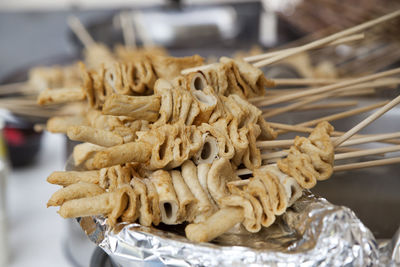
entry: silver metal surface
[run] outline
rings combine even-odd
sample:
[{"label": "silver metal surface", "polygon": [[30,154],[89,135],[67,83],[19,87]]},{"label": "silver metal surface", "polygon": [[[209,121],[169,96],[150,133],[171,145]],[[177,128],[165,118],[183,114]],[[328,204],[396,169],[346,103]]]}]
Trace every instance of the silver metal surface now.
[{"label": "silver metal surface", "polygon": [[259,266],[263,265],[282,266],[376,266],[382,263],[388,263],[392,262],[390,258],[399,248],[393,249],[393,245],[380,246],[370,231],[361,222],[349,208],[333,205],[322,198],[318,198],[307,192],[303,197],[299,200],[271,227],[254,234],[243,232],[232,234],[224,234],[211,243],[196,244],[189,241],[181,234],[184,227],[180,226],[162,230],[151,227],[143,227],[138,224],[120,225],[119,229],[113,231],[107,228],[104,218],[88,217],[79,219],[81,226],[85,225],[87,233],[90,239],[104,249],[118,266],[145,266]]},{"label": "silver metal surface", "polygon": [[236,12],[234,8],[227,6],[222,7],[214,7],[199,9],[185,9],[177,11],[169,11],[171,12],[159,11],[135,12],[131,14],[134,25],[140,39],[146,44],[153,43],[164,46],[169,46],[173,45],[200,42],[205,40],[230,40],[236,37],[238,33],[239,26]]}]

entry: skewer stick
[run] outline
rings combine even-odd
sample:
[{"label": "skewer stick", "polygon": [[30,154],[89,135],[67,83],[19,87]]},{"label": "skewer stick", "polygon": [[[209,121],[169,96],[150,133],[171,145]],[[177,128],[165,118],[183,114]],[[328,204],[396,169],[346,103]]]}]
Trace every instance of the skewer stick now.
[{"label": "skewer stick", "polygon": [[[313,128],[309,127],[291,125],[287,124],[271,122],[268,123],[274,128],[285,130],[287,132],[298,132],[311,133],[313,130]],[[380,140],[385,143],[396,144],[400,144],[400,140],[390,138],[397,138],[397,136],[386,139],[386,138]],[[346,133],[345,132],[339,131],[334,131],[330,134],[333,136],[341,136]],[[376,135],[368,135],[356,134],[352,137],[367,138],[369,138],[374,136]],[[260,143],[263,142],[270,142],[268,141],[260,141]],[[346,143],[351,141],[349,139]]]},{"label": "skewer stick", "polygon": [[[261,110],[264,110],[263,115],[264,119],[268,118],[287,112],[294,110],[299,110],[303,108],[307,109],[307,105],[314,102],[325,99],[329,97],[337,97],[341,96],[340,92],[344,92],[350,89],[351,88],[343,88],[336,92],[331,92],[305,98],[306,99],[291,104],[286,106],[271,109],[267,111],[266,112],[264,108],[260,107]],[[321,107],[325,109],[326,106]],[[355,86],[353,89],[357,89]],[[325,104],[320,104],[323,105]]]},{"label": "skewer stick", "polygon": [[84,48],[88,48],[91,46],[95,45],[95,42],[86,29],[79,19],[75,16],[69,16],[67,20],[68,25],[75,34],[83,44],[86,47]]},{"label": "skewer stick", "polygon": [[374,113],[372,114],[361,122],[348,131],[334,142],[335,147],[339,145],[345,141],[359,131],[380,117],[395,106],[400,103],[400,95],[399,95],[380,109]]},{"label": "skewer stick", "polygon": [[283,78],[281,79],[273,79],[275,86],[290,86],[319,85],[323,85],[330,84],[343,81],[347,80],[345,79],[328,79],[308,78],[292,78],[294,79],[287,78]]},{"label": "skewer stick", "polygon": [[[355,163],[339,165],[333,167],[333,171],[335,172],[351,170],[363,168],[373,167],[387,165],[393,164],[400,163],[400,157],[394,157],[392,158],[384,159],[368,161],[364,162]],[[240,176],[252,174],[252,171],[244,168],[245,169],[240,169],[236,171],[236,175]],[[248,184],[245,182],[243,182],[243,185]],[[249,181],[247,180],[242,180],[245,181]]]},{"label": "skewer stick", "polygon": [[356,26],[334,34],[299,47],[295,49],[282,53],[270,58],[265,59],[253,64],[256,67],[262,67],[276,62],[293,55],[302,52],[321,46],[336,40],[364,30],[371,27],[375,25],[394,18],[400,15],[400,10],[391,13],[370,21],[361,24]]},{"label": "skewer stick", "polygon": [[300,101],[294,103],[280,108],[276,108],[263,114],[263,118],[265,119],[296,109],[300,107],[303,107],[309,104],[326,98],[330,96],[332,96],[332,92],[328,93],[315,96],[313,96],[307,99]]},{"label": "skewer stick", "polygon": [[363,150],[362,149],[350,147],[337,147],[336,149],[335,147],[335,152],[339,153],[343,153],[352,152]]},{"label": "skewer stick", "polygon": [[22,107],[26,107],[28,106],[38,108],[37,104],[35,99],[31,99],[23,97],[8,97],[6,98],[1,98],[0,101],[0,105],[12,105],[16,107],[20,106]]},{"label": "skewer stick", "polygon": [[[243,60],[247,61],[248,62],[252,62],[268,58],[292,51],[294,51],[301,47],[292,47],[294,48],[290,48],[281,50],[257,55],[243,58]],[[365,37],[363,33],[359,34],[356,34],[334,40],[333,42],[329,42],[326,44],[327,47],[341,44],[349,42],[356,41],[363,39]],[[182,74],[189,74],[187,73],[203,70],[208,68],[213,65],[212,64],[209,64],[201,66],[186,69],[182,70]],[[322,46],[316,47],[313,48],[321,48],[326,45],[320,45]]]},{"label": "skewer stick", "polygon": [[[306,106],[301,106],[297,108],[296,108],[292,110],[303,111],[313,110],[324,109],[344,108],[346,107],[353,107],[357,105],[358,105],[358,101],[334,101],[336,102],[323,103],[317,104],[313,104]],[[273,108],[266,108],[268,109],[263,109],[263,111],[272,111],[275,109]]]},{"label": "skewer stick", "polygon": [[308,110],[327,109],[339,108],[352,107],[358,105],[358,101],[335,101],[337,102],[328,103],[316,104],[305,106],[300,107],[295,109],[295,110],[304,111]]},{"label": "skewer stick", "polygon": [[[353,138],[346,141],[341,144],[340,147],[357,145],[360,144],[368,143],[385,140],[396,138],[400,138],[400,132],[395,132],[393,133],[379,134],[368,136]],[[287,139],[283,140],[265,141],[260,141],[256,143],[257,147],[264,149],[267,148],[267,149],[278,148],[285,148],[290,146],[293,145],[294,141],[293,139]],[[336,141],[339,137],[331,137],[332,141]],[[274,153],[270,153],[268,155],[272,154]],[[278,152],[273,152],[276,153]]]},{"label": "skewer stick", "polygon": [[137,30],[137,33],[139,37],[142,41],[144,47],[151,47],[155,46],[154,41],[153,41],[145,27],[146,26],[142,24],[143,18],[142,13],[137,11],[133,13],[132,18]]},{"label": "skewer stick", "polygon": [[[370,82],[368,82],[350,86],[348,86],[337,89],[331,91],[326,93],[318,94],[315,96],[308,97],[311,98],[315,98],[316,100],[315,101],[334,95],[337,96],[347,96],[357,94],[363,90],[360,89],[370,89],[370,91],[374,94],[375,90],[371,88],[377,88],[390,86],[394,86],[400,84],[400,79],[387,78],[383,78]],[[297,105],[293,108],[297,108],[297,106],[301,102],[297,102],[291,105]],[[288,105],[287,107],[280,108],[282,109],[286,109],[290,110]],[[260,106],[260,104],[256,103],[255,106]],[[256,101],[252,101],[252,103],[256,102],[258,102]],[[275,108],[274,112],[278,112],[276,110]],[[306,99],[302,101],[306,101],[308,99]],[[304,89],[302,90],[306,90],[308,89]],[[280,90],[275,90],[278,91]],[[276,113],[279,114],[281,113]]]},{"label": "skewer stick", "polygon": [[299,98],[327,92],[335,90],[349,86],[378,79],[384,77],[394,75],[400,73],[400,68],[396,68],[394,69],[366,76],[348,80],[341,82],[321,87],[307,90],[306,91],[289,94],[281,96],[265,101],[258,103],[258,105],[271,105],[280,103],[285,102]]},{"label": "skewer stick", "polygon": [[264,119],[268,118],[287,112],[303,107],[307,107],[306,105],[332,96],[338,93],[339,91],[342,92],[349,89],[350,88],[343,88],[337,91],[331,92],[330,92],[318,95],[312,96],[308,98],[283,107],[277,108],[274,109],[263,114]]},{"label": "skewer stick", "polygon": [[[248,101],[255,105],[259,105],[257,102],[263,101],[270,100],[283,95],[287,95],[299,92],[303,92],[306,90],[310,90],[314,88],[309,88],[305,87],[307,88],[295,89],[277,89],[269,90],[266,95],[259,97],[254,98],[254,100]],[[386,86],[387,85],[381,84],[383,85],[377,86],[376,85],[374,89],[364,85],[362,86],[366,88],[364,89],[360,88],[354,91],[346,90],[342,92],[338,92],[336,95],[337,97],[350,96],[358,96],[377,93],[375,89],[377,89],[378,89],[382,86]],[[386,84],[388,85],[384,88],[392,87],[394,86],[390,86],[395,84]],[[296,99],[292,100],[289,101],[296,101]]]},{"label": "skewer stick", "polygon": [[133,26],[133,22],[131,18],[131,16],[129,12],[121,12],[119,16],[125,45],[134,48],[136,48],[136,41],[135,34]]},{"label": "skewer stick", "polygon": [[[282,92],[276,92],[281,90],[275,90],[272,92],[266,93],[268,94],[261,97],[257,97],[254,101],[248,101],[250,102],[254,105],[258,106],[261,109],[274,109],[269,107],[263,106],[262,102],[261,105],[257,102],[270,100],[274,99],[283,95],[287,95],[307,90],[311,90],[311,88],[304,88],[300,89],[282,89]],[[341,97],[358,96],[362,96],[374,94],[376,93],[376,89],[380,89],[380,86],[376,86],[375,89],[370,87],[368,88],[363,89],[361,88],[353,91],[347,90],[342,91],[344,92],[336,92],[336,97]],[[288,101],[289,102],[297,101],[297,99],[292,100]],[[382,87],[384,86],[383,84]],[[384,87],[387,88],[389,87]]]},{"label": "skewer stick", "polygon": [[[313,130],[313,128],[287,124],[274,122],[268,122],[268,123],[271,127],[275,128],[289,132],[296,132],[311,133]],[[332,135],[334,135],[333,132]],[[264,141],[267,142],[269,141]]]},{"label": "skewer stick", "polygon": [[368,89],[364,89],[358,90],[354,92],[350,91],[343,92],[338,94],[337,96],[340,97],[344,97],[363,96],[372,95],[376,93],[375,89],[369,88]]},{"label": "skewer stick", "polygon": [[[348,78],[346,79],[328,79],[308,78],[305,78],[301,79],[273,79],[275,86],[294,86],[307,85],[319,85],[330,84],[338,82],[341,82],[349,80]],[[400,79],[394,78],[387,78],[385,79],[381,79],[382,83],[384,80],[385,82],[394,83],[399,83]]]},{"label": "skewer stick", "polygon": [[[347,159],[351,158],[355,158],[365,156],[380,154],[384,153],[395,152],[400,150],[400,145],[395,145],[397,146],[392,146],[379,148],[371,149],[366,149],[349,152],[342,153],[336,154],[335,155],[334,159],[337,160]],[[288,152],[288,150],[284,150],[282,151],[274,152],[272,153],[262,154],[261,157],[262,160],[270,160],[274,159],[277,160],[280,158],[287,156]]]},{"label": "skewer stick", "polygon": [[288,150],[284,150],[275,152],[269,153],[267,153],[261,154],[261,159],[264,160],[278,159],[286,156],[287,154],[288,156]]},{"label": "skewer stick", "polygon": [[312,120],[297,124],[295,125],[298,126],[312,126],[317,124],[322,121],[332,121],[341,119],[356,115],[362,113],[381,107],[386,105],[391,102],[386,101],[382,101],[374,104],[354,109],[334,114],[326,116]]},{"label": "skewer stick", "polygon": [[340,147],[345,146],[351,146],[366,143],[374,142],[378,141],[389,140],[395,138],[400,138],[400,132],[394,132],[396,133],[377,134],[375,135],[362,137],[353,139],[349,139],[344,142],[340,145]]},{"label": "skewer stick", "polygon": [[1,108],[3,108],[7,109],[13,113],[21,115],[34,116],[39,117],[48,118],[52,116],[56,115],[56,112],[51,110],[46,110],[33,107],[24,107],[20,106],[10,105],[1,104],[0,107]]},{"label": "skewer stick", "polygon": [[8,84],[0,85],[0,96],[5,95],[17,93],[35,93],[37,92],[26,83],[28,82],[18,82],[16,83],[12,83]]},{"label": "skewer stick", "polygon": [[365,156],[375,155],[385,153],[395,152],[400,150],[400,145],[395,145],[397,146],[392,146],[379,148],[371,149],[367,149],[359,151],[351,152],[336,154],[335,156],[335,160],[340,160],[344,159],[355,158]]},{"label": "skewer stick", "polygon": [[[295,49],[299,47],[292,47],[294,48],[290,48],[272,52],[251,56],[242,59],[248,62],[254,62],[268,58],[279,55],[279,54],[294,50]],[[328,45],[325,46],[333,46],[349,42],[356,41],[363,39],[364,39],[365,35],[363,33],[359,34],[355,34],[347,37],[340,38],[332,42],[326,44]],[[319,47],[314,47],[317,48],[321,48]]]},{"label": "skewer stick", "polygon": [[356,163],[346,164],[336,166],[335,165],[333,169],[335,172],[344,171],[357,169],[364,168],[379,166],[388,165],[393,164],[400,163],[400,157],[394,157],[392,158],[376,160],[369,161]]}]

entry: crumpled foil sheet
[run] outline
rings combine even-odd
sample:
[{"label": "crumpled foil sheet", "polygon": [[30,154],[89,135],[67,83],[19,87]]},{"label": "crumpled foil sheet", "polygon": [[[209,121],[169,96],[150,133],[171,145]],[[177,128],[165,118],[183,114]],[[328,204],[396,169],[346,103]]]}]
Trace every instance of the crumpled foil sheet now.
[{"label": "crumpled foil sheet", "polygon": [[348,207],[336,206],[323,199],[306,192],[286,213],[278,218],[275,224],[268,228],[263,228],[259,233],[251,234],[247,232],[240,226],[214,240],[212,243],[193,243],[184,238],[184,225],[172,226],[144,227],[138,224],[120,224],[114,229],[110,229],[106,224],[104,218],[94,217],[79,218],[78,221],[90,239],[106,251],[116,266],[259,266],[263,265],[280,266],[391,266],[400,265],[400,230],[392,240],[378,242],[370,232]]}]

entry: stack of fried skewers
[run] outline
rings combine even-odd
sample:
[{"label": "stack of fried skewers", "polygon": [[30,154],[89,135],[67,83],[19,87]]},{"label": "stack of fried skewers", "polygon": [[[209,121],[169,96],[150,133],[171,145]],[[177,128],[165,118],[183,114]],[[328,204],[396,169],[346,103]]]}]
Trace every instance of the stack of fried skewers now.
[{"label": "stack of fried skewers", "polygon": [[[364,156],[400,150],[398,146],[333,154],[342,146],[379,141],[398,144],[399,133],[363,136],[356,133],[399,103],[400,98],[294,125],[266,122],[265,118],[304,107],[323,98],[339,97],[351,91],[367,88],[398,84],[400,80],[390,77],[400,73],[399,68],[367,76],[339,81],[317,81],[325,86],[293,92],[281,92],[264,96],[264,87],[273,87],[274,81],[269,81],[258,68],[275,62],[294,54],[327,45],[355,40],[354,34],[400,15],[399,11],[391,14],[297,48],[246,60],[251,62],[261,59],[252,65],[245,61],[223,58],[216,64],[198,66],[204,62],[197,56],[179,59],[158,55],[142,54],[136,57],[108,60],[81,68],[82,82],[79,87],[42,91],[38,99],[39,104],[51,104],[87,100],[85,113],[73,116],[53,117],[47,123],[48,131],[66,133],[70,139],[83,142],[74,149],[73,157],[76,167],[85,167],[85,171],[55,172],[48,177],[48,182],[64,186],[49,199],[48,206],[60,206],[59,214],[67,218],[100,215],[105,216],[110,227],[120,222],[138,222],[144,226],[157,225],[161,222],[167,224],[189,223],[185,230],[188,239],[197,242],[210,241],[240,222],[248,232],[257,232],[263,227],[268,227],[300,197],[304,189],[310,189],[320,180],[328,179],[335,171],[400,162],[399,158],[386,159],[333,167],[335,159]],[[335,132],[328,121],[379,108],[379,110],[347,132]],[[310,132],[309,138],[297,137],[293,140],[274,140],[278,134],[289,131]],[[253,173],[253,177],[241,180],[240,176]],[[272,105],[290,102],[294,102],[277,108]],[[289,150],[279,151],[275,149],[289,146]]]}]

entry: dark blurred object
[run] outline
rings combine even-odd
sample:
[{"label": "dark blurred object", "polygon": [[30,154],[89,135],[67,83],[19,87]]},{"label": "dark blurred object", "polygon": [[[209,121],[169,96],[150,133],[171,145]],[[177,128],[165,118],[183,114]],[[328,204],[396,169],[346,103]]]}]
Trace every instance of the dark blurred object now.
[{"label": "dark blurred object", "polygon": [[[229,56],[240,50],[249,50],[255,45],[260,45],[260,19],[264,11],[261,2],[256,1],[240,2],[236,1],[232,3],[220,4],[214,4],[207,2],[207,4],[189,5],[182,4],[178,5],[172,4],[140,8],[133,8],[124,11],[130,12],[134,24],[137,46],[143,45],[142,30],[155,45],[163,46],[174,56],[186,56],[196,53],[202,56]],[[122,32],[118,20],[119,11],[99,19],[88,21],[84,24],[96,42],[104,43],[111,48],[115,45],[123,43]],[[285,21],[277,18],[276,27],[280,30],[275,44],[280,44],[288,41],[292,41],[302,36]],[[83,48],[82,44],[71,31],[68,35],[80,52]]]},{"label": "dark blurred object", "polygon": [[42,133],[40,132],[35,132],[33,128],[34,124],[25,120],[21,118],[15,117],[15,120],[10,121],[6,121],[3,134],[8,150],[10,162],[13,167],[20,167],[25,166],[31,164],[35,161],[37,155],[40,149]]},{"label": "dark blurred object", "polygon": [[[40,149],[42,133],[34,131],[34,124],[42,124],[47,121],[47,117],[30,116],[28,115],[21,116],[13,114],[5,119],[5,123],[4,136],[8,149],[10,161],[13,167],[22,167],[34,163],[36,157]],[[39,62],[29,63],[19,69],[9,73],[1,82],[1,84],[6,84],[27,81],[29,69],[36,66],[45,66],[69,64],[77,59],[72,56],[55,56],[55,57],[44,59]]]},{"label": "dark blurred object", "polygon": [[[335,31],[339,31],[378,17],[394,11],[400,8],[400,1],[396,0],[349,0],[345,1],[323,0],[306,0],[302,1],[299,1],[295,8],[289,12],[282,11],[282,16],[297,28],[307,34],[318,32],[328,29]],[[399,25],[400,19],[396,19],[380,25],[377,27],[385,29],[385,36],[398,39],[398,36],[394,34],[399,33],[400,29],[392,26]]]},{"label": "dark blurred object", "polygon": [[96,248],[93,253],[90,262],[90,267],[116,267],[116,266],[111,260],[111,259],[105,251],[99,247],[96,247]]},{"label": "dark blurred object", "polygon": [[[298,2],[294,9],[289,12],[282,11],[279,16],[301,32],[307,36],[289,45],[291,46],[300,45],[323,37],[333,33],[341,31],[400,9],[400,1],[396,0],[352,0],[344,1],[322,0],[305,0]],[[365,31],[365,38],[364,40],[319,51],[313,51],[313,57],[317,62],[319,58],[331,60],[336,66],[338,72],[341,77],[348,77],[358,75],[373,73],[384,69],[393,64],[398,64],[400,61],[400,49],[398,49],[400,42],[400,19],[397,18],[375,26]]]},{"label": "dark blurred object", "polygon": [[65,135],[66,143],[66,155],[65,155],[67,159],[70,155],[72,155],[74,147],[79,144],[83,142],[75,141],[74,141],[70,139]]}]

